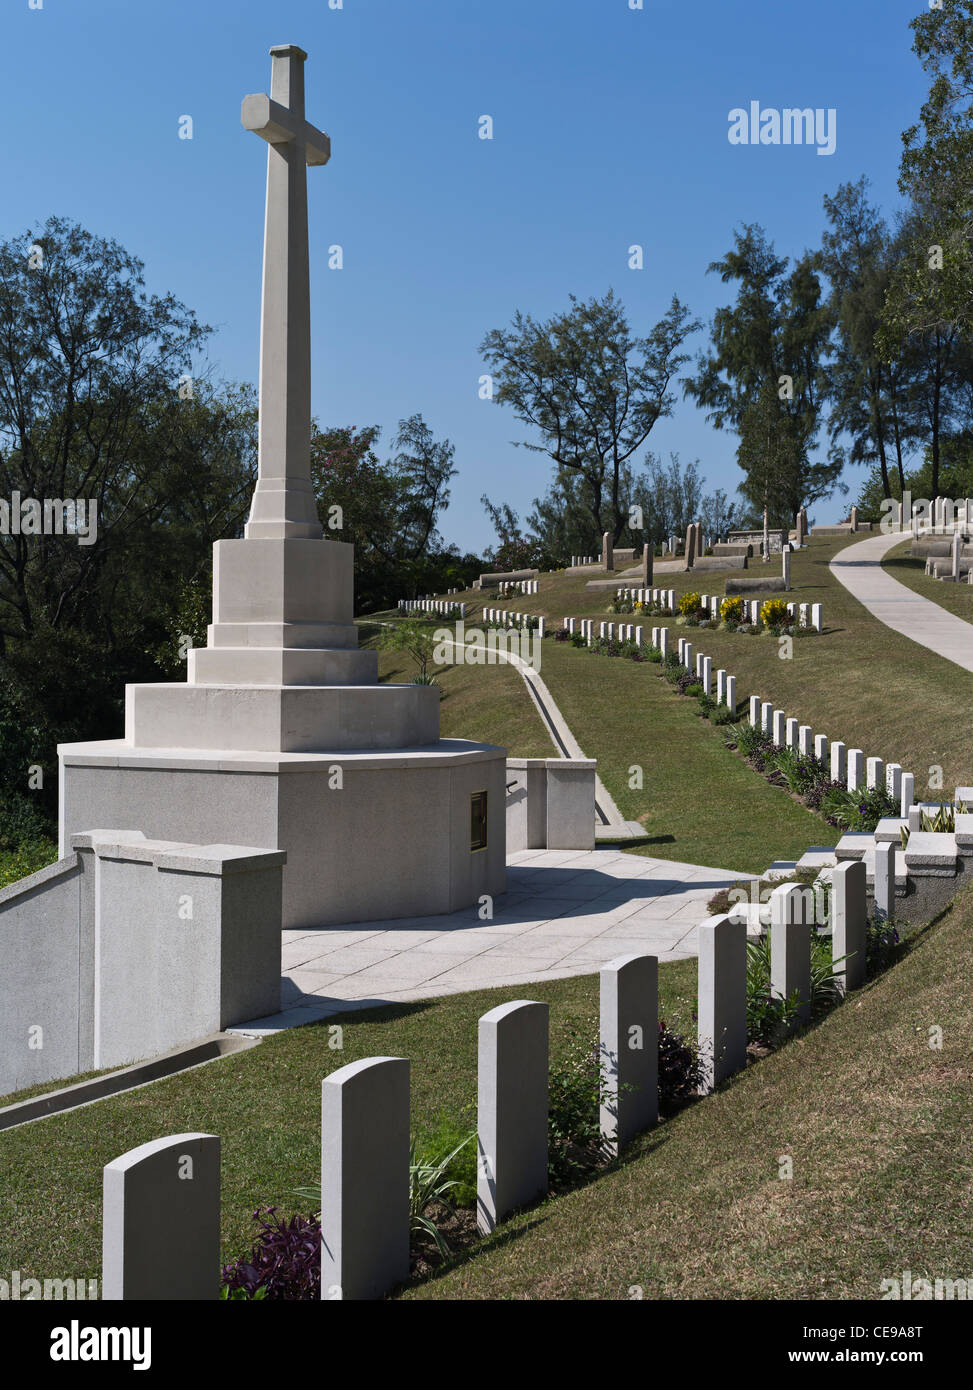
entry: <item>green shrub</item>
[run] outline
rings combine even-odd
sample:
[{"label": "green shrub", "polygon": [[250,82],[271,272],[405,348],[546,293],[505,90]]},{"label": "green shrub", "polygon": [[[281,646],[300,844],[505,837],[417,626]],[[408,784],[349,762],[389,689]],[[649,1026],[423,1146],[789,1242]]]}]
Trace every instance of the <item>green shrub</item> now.
[{"label": "green shrub", "polygon": [[[782,1041],[797,1019],[799,1000],[796,992],[786,999],[774,996],[771,991],[771,935],[769,931],[761,937],[747,940],[747,1008],[748,1040],[774,1047]],[[840,978],[835,972],[831,954],[832,945],[830,935],[821,934],[809,927],[811,964],[810,1016],[813,1021],[841,1002]]]},{"label": "green shrub", "polygon": [[869,919],[866,931],[866,975],[870,977],[880,972],[893,962],[899,952],[900,941],[898,933],[894,925],[885,919]]},{"label": "green shrub", "polygon": [[575,1035],[564,1061],[550,1070],[548,1128],[548,1172],[550,1182],[556,1187],[569,1185],[605,1163],[609,1155],[600,1127],[600,1108],[604,1092],[604,1082],[597,1045]]},{"label": "green shrub", "polygon": [[18,848],[0,849],[0,889],[20,880],[55,862],[58,858],[57,845],[55,841],[48,839],[39,839],[22,844]]},{"label": "green shrub", "polygon": [[881,818],[898,817],[900,806],[883,788],[867,789],[851,792],[837,783],[833,783],[822,792],[819,810],[829,822],[842,829],[854,832],[873,832]]},{"label": "green shrub", "polygon": [[711,722],[718,726],[726,726],[733,725],[736,720],[736,712],[728,705],[723,704],[718,706],[711,716]]},{"label": "green shrub", "polygon": [[[438,1208],[452,1215],[455,1211],[456,1192],[463,1186],[462,1181],[449,1177],[449,1171],[464,1151],[470,1149],[475,1138],[475,1132],[470,1132],[447,1153],[440,1149],[420,1152],[417,1140],[413,1137],[410,1143],[409,1164],[410,1190],[410,1235],[413,1241],[431,1239],[443,1257],[450,1253],[448,1244],[429,1213]],[[294,1194],[313,1201],[320,1214],[321,1196],[321,1184],[317,1183],[293,1190]]]},{"label": "green shrub", "polygon": [[739,725],[737,740],[737,745],[743,757],[749,757],[769,745],[770,741],[760,728],[746,720]]}]

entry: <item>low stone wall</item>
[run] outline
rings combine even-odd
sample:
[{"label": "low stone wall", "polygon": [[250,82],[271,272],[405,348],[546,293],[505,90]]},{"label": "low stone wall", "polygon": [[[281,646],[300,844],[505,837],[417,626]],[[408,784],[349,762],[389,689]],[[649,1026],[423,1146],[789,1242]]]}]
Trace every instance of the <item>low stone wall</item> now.
[{"label": "low stone wall", "polygon": [[704,573],[709,572],[741,570],[747,570],[749,565],[747,553],[740,553],[731,555],[717,555],[695,559],[692,568],[693,573],[700,572]]},{"label": "low stone wall", "polygon": [[0,893],[0,1094],[82,1072],[125,1065],[185,1044],[251,1018],[274,1012],[280,1007],[281,883],[285,853],[230,845],[199,845],[147,840],[141,832],[100,830],[73,836],[71,854]]},{"label": "low stone wall", "polygon": [[595,844],[595,760],[552,759],[507,759],[506,796],[507,853],[522,849],[593,849]]},{"label": "low stone wall", "polygon": [[727,578],[725,585],[725,594],[729,596],[738,594],[787,592],[783,576],[779,574],[765,576],[757,576],[742,578]]}]

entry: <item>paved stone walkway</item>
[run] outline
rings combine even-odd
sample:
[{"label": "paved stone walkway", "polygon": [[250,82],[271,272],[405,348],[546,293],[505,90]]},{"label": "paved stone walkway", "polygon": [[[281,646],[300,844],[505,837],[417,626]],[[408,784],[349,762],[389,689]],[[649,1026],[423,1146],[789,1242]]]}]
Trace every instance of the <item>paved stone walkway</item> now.
[{"label": "paved stone walkway", "polygon": [[836,577],[869,612],[885,625],[968,671],[973,672],[973,626],[896,581],[882,568],[881,561],[887,552],[905,538],[899,533],[875,535],[840,551],[829,564]]},{"label": "paved stone walkway", "polygon": [[716,890],[750,875],[599,849],[590,852],[531,850],[517,852],[508,859],[508,892],[496,900],[493,920],[481,922],[472,907],[447,916],[381,921],[283,933],[284,1008],[280,1014],[227,1030],[235,1034],[262,1035],[362,1007],[393,1001],[408,1001],[496,986],[531,983],[594,972],[616,956],[634,952],[657,954],[662,962],[696,955],[696,928],[706,916],[706,902]]}]

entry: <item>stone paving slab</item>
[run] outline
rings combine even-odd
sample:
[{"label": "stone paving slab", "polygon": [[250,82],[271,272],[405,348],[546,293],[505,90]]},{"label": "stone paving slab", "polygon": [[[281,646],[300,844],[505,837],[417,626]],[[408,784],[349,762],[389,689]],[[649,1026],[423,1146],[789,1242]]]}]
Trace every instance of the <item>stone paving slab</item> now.
[{"label": "stone paving slab", "polygon": [[719,889],[754,876],[729,870],[596,849],[592,851],[518,851],[508,858],[508,893],[496,899],[493,920],[482,921],[473,907],[442,917],[390,920],[284,933],[282,1011],[225,1031],[258,1037],[357,1009],[425,999],[474,989],[519,985],[591,973],[619,955],[638,952],[658,955],[661,961],[695,956],[697,926],[706,916],[706,902]]}]

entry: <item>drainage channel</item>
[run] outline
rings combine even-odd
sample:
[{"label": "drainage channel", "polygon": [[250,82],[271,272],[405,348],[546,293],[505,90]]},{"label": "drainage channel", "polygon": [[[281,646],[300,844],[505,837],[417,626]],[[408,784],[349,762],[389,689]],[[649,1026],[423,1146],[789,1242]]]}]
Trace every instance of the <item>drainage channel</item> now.
[{"label": "drainage channel", "polygon": [[253,1047],[262,1040],[258,1037],[248,1037],[218,1033],[193,1044],[106,1074],[0,1108],[0,1131],[15,1127],[91,1104],[103,1099],[135,1089]]}]

